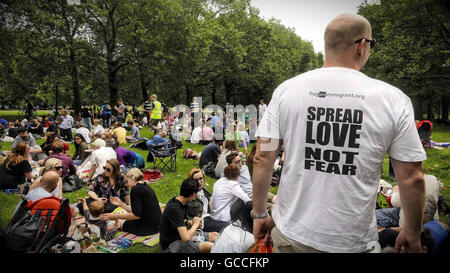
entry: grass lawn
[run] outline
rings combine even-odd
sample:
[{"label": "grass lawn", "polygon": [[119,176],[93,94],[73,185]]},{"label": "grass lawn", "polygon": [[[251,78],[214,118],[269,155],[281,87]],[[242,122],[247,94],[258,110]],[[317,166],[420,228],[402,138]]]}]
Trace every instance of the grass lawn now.
[{"label": "grass lawn", "polygon": [[[9,121],[15,121],[17,118],[20,122],[25,117],[20,115],[19,113],[24,111],[16,110],[0,110],[0,116]],[[37,112],[37,115],[41,117],[50,113],[52,118],[54,115],[52,111],[53,110],[39,110],[35,112]]]},{"label": "grass lawn", "polygon": [[[198,161],[182,158],[182,150],[190,148],[200,153],[206,146],[183,142],[183,147],[177,151],[177,172],[163,171],[163,178],[150,184],[157,195],[159,202],[166,203],[173,197],[178,195],[180,186],[182,182],[187,176],[190,169],[194,168],[198,168]],[[444,183],[444,189],[441,191],[445,198],[450,201],[450,148],[444,148],[443,150],[431,149],[426,149],[428,158],[424,163],[425,173],[437,176]],[[11,218],[16,205],[20,202],[20,196],[13,194],[5,194],[0,192],[0,231],[4,229]],[[450,127],[441,127],[437,126],[433,128],[432,139],[437,142],[446,142],[450,140]],[[162,251],[159,246],[151,248],[145,246],[141,244],[138,244],[121,252],[126,253],[154,253]],[[87,196],[87,185],[81,189],[77,191],[69,193],[65,193],[64,196],[69,199],[71,203],[77,202],[77,198]],[[388,175],[388,159],[386,155],[383,166],[383,174],[381,178],[395,185],[395,179]],[[211,193],[216,180],[207,176],[205,186]],[[141,129],[141,136],[151,138],[153,134],[147,128]],[[3,150],[10,150],[12,143],[1,143]],[[141,154],[146,160],[147,152],[138,149],[130,149]],[[72,154],[75,150],[73,144],[69,144]],[[270,191],[276,194],[277,187],[272,187]],[[146,163],[146,168],[150,168],[152,163]],[[130,144],[120,145],[129,148]],[[42,143],[42,140],[37,140],[38,145]],[[442,215],[441,218],[446,220],[446,217]]]}]

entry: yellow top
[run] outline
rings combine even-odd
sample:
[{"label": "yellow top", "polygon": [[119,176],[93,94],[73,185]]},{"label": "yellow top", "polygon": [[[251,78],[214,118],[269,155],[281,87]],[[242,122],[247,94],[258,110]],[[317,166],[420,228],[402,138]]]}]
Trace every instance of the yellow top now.
[{"label": "yellow top", "polygon": [[154,102],[154,107],[152,111],[151,119],[161,119],[162,111],[161,107],[161,103],[158,101],[154,101],[153,104]]},{"label": "yellow top", "polygon": [[126,129],[122,127],[118,127],[114,129],[113,132],[114,135],[117,136],[117,140],[119,144],[126,144]]}]

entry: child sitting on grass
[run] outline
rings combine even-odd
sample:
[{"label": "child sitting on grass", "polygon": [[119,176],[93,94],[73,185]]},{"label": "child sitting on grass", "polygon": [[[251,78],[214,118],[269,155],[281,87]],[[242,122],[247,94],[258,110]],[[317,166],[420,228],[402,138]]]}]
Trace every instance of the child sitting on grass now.
[{"label": "child sitting on grass", "polygon": [[111,240],[114,235],[119,227],[119,223],[118,220],[112,221],[108,220],[104,221],[100,219],[100,215],[104,213],[104,203],[100,201],[92,201],[88,206],[86,202],[86,198],[80,198],[79,201],[81,201],[83,205],[83,209],[86,222],[86,227],[93,226],[97,226],[100,231],[100,239],[104,239],[107,241]]}]

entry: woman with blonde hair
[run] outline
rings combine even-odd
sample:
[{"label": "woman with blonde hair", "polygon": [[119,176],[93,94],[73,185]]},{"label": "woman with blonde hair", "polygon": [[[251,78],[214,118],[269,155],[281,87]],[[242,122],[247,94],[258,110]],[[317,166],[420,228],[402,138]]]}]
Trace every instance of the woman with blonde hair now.
[{"label": "woman with blonde hair", "polygon": [[227,222],[218,221],[214,220],[210,217],[211,213],[211,197],[212,195],[204,186],[206,182],[206,176],[202,169],[194,168],[189,171],[187,178],[196,180],[199,184],[199,189],[194,200],[187,203],[186,206],[186,218],[191,221],[194,217],[198,217],[202,219],[203,223],[203,231],[208,232],[220,232],[223,227],[227,225]]},{"label": "woman with blonde hair", "polygon": [[26,143],[20,141],[15,147],[12,152],[4,161],[0,169],[0,190],[9,189],[17,189],[19,185],[22,185],[26,183],[27,179],[31,179],[33,177],[32,172],[32,168],[28,160],[30,148]]},{"label": "woman with blonde hair", "polygon": [[121,230],[141,236],[145,236],[158,233],[160,229],[161,211],[157,197],[153,189],[143,181],[143,173],[137,168],[132,168],[125,173],[125,180],[130,191],[130,199],[131,205],[125,203],[117,197],[111,197],[110,199],[112,204],[122,208],[127,212],[122,214],[105,213],[100,216],[100,220],[119,220]]}]

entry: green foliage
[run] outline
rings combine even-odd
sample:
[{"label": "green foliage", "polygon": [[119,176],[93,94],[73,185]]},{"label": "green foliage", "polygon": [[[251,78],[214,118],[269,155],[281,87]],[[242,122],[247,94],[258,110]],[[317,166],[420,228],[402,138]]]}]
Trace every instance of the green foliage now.
[{"label": "green foliage", "polygon": [[155,93],[169,105],[190,103],[193,96],[203,96],[205,104],[223,104],[228,101],[245,105],[256,104],[260,97],[269,97],[277,85],[295,75],[320,66],[319,58],[314,52],[311,43],[304,41],[293,32],[274,20],[266,21],[259,17],[258,10],[252,7],[249,0],[234,0],[230,1],[206,0],[185,1],[181,0],[84,1],[79,5],[67,5],[66,0],[48,1],[23,0],[0,5],[1,18],[5,23],[0,26],[1,39],[0,44],[0,89],[4,95],[0,100],[0,104],[9,104],[16,108],[30,99],[39,104],[60,105],[72,105],[77,113],[83,103],[96,104],[108,101],[115,105],[117,96],[124,98],[126,104],[140,105],[150,94]]},{"label": "green foliage", "polygon": [[433,121],[435,113],[441,114],[443,120],[448,120],[448,92],[447,87],[450,82],[450,69],[448,65],[450,58],[450,8],[448,1],[434,0],[409,0],[405,1],[383,0],[380,5],[362,5],[357,12],[369,20],[372,26],[373,37],[377,39],[377,45],[373,50],[368,62],[363,71],[370,76],[386,81],[398,87],[414,100],[417,119],[422,119],[424,112],[423,106],[427,106],[427,115]]}]

